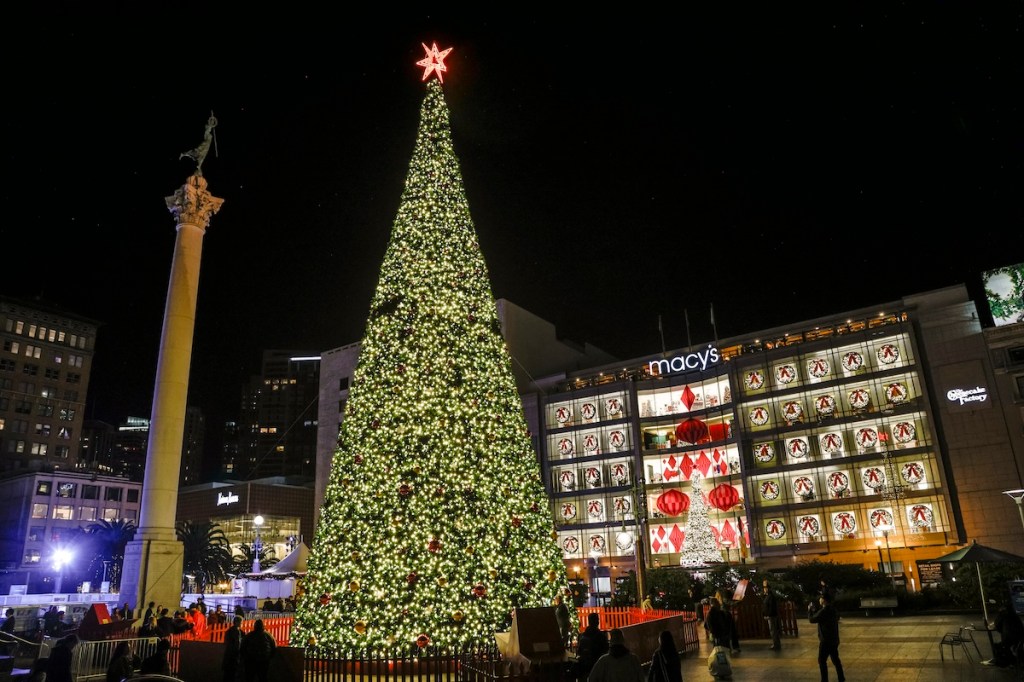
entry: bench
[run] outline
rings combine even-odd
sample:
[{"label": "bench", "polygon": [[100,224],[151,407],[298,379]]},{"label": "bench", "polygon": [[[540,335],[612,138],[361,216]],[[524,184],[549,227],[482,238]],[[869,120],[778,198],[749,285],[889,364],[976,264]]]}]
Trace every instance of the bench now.
[{"label": "bench", "polygon": [[870,598],[860,598],[860,608],[865,610],[865,615],[869,617],[871,609],[889,609],[890,615],[894,615],[894,609],[898,607],[898,601],[896,597],[874,597]]}]

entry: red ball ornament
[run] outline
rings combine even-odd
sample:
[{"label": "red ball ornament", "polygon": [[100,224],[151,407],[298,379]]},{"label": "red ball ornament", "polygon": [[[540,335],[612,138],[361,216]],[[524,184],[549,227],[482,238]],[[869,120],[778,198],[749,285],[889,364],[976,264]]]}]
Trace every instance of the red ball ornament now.
[{"label": "red ball ornament", "polygon": [[418,580],[418,574],[414,571],[407,574],[406,578],[408,585],[414,585]]},{"label": "red ball ornament", "polygon": [[438,553],[441,548],[441,542],[436,538],[432,538],[428,545],[428,550],[432,553]]},{"label": "red ball ornament", "polygon": [[487,587],[481,583],[477,583],[473,588],[473,593],[475,597],[481,598],[485,597],[487,593]]},{"label": "red ball ornament", "polygon": [[657,508],[669,517],[674,517],[686,512],[690,505],[690,497],[676,489],[671,489],[658,496],[656,503]]},{"label": "red ball ornament", "polygon": [[359,454],[356,454],[354,458],[354,463],[357,465],[361,465],[365,461],[363,455]]},{"label": "red ball ornament", "polygon": [[524,590],[529,592],[533,590],[535,586],[535,583],[531,581],[526,581],[523,585]]},{"label": "red ball ornament", "polygon": [[727,484],[721,484],[708,493],[708,500],[711,505],[720,510],[727,511],[739,503],[739,494],[734,486]]},{"label": "red ball ornament", "polygon": [[445,488],[442,486],[438,486],[435,490],[435,494],[439,497],[443,497],[445,494]]},{"label": "red ball ornament", "polygon": [[399,495],[403,497],[408,497],[412,492],[412,486],[406,483],[404,483],[399,486],[398,491]]},{"label": "red ball ornament", "polygon": [[535,502],[531,505],[530,510],[531,512],[535,513],[539,512],[540,508],[537,502]]},{"label": "red ball ornament", "polygon": [[381,425],[380,420],[376,419],[374,419],[371,423],[371,427],[374,429],[378,429]]},{"label": "red ball ornament", "polygon": [[710,441],[710,435],[708,427],[703,421],[691,418],[683,421],[676,428],[675,432],[677,439],[686,443],[696,444]]},{"label": "red ball ornament", "polygon": [[521,527],[522,523],[522,519],[518,517],[514,516],[511,520],[513,527],[517,528]]},{"label": "red ball ornament", "polygon": [[400,364],[396,367],[396,369],[397,373],[402,374],[404,374],[405,370],[406,369],[404,365]]},{"label": "red ball ornament", "polygon": [[326,606],[330,602],[331,596],[326,593],[320,595],[319,599],[319,603],[324,606]]},{"label": "red ball ornament", "polygon": [[421,648],[425,648],[430,644],[431,640],[429,636],[425,634],[420,634],[416,639],[416,644]]}]

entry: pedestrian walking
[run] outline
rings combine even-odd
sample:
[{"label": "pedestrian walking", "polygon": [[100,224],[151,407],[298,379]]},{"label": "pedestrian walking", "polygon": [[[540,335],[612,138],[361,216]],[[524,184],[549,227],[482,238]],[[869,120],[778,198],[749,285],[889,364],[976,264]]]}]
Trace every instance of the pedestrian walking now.
[{"label": "pedestrian walking", "polygon": [[242,640],[239,648],[245,682],[268,682],[268,677],[270,662],[276,649],[276,643],[273,637],[266,632],[263,619],[256,619],[252,630]]},{"label": "pedestrian walking", "polygon": [[79,644],[79,638],[74,632],[60,639],[51,651],[46,669],[46,682],[73,682],[72,665],[74,649]]},{"label": "pedestrian walking", "polygon": [[600,615],[592,612],[588,617],[588,627],[579,635],[577,648],[576,675],[578,682],[586,682],[594,665],[599,658],[608,652],[609,646],[607,634],[600,629]]},{"label": "pedestrian walking", "polygon": [[237,682],[240,665],[240,649],[243,636],[241,628],[243,620],[242,616],[234,616],[232,625],[225,633],[224,642],[225,646],[224,655],[222,662],[223,682]]},{"label": "pedestrian walking", "polygon": [[763,580],[763,590],[762,613],[768,625],[772,642],[770,649],[777,651],[781,649],[781,637],[778,599],[771,588],[768,578]]},{"label": "pedestrian walking", "polygon": [[828,682],[828,673],[827,662],[830,658],[836,670],[838,682],[845,682],[845,676],[838,649],[840,644],[839,625],[839,614],[833,603],[831,593],[826,591],[819,598],[819,605],[817,609],[813,603],[808,605],[808,616],[810,623],[817,623],[819,640],[818,661],[822,682]]},{"label": "pedestrian walking", "polygon": [[588,682],[644,682],[644,676],[639,658],[626,647],[623,633],[621,629],[615,628],[610,631],[608,652],[599,658],[595,664],[588,678]]}]

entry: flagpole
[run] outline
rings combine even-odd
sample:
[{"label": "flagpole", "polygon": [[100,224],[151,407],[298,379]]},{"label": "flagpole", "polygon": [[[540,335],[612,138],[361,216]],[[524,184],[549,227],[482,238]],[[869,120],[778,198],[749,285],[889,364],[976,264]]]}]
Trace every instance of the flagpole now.
[{"label": "flagpole", "polygon": [[688,316],[688,309],[684,309],[684,314],[686,327],[687,339],[687,346],[688,352],[692,347],[692,342],[690,330],[690,322]]}]

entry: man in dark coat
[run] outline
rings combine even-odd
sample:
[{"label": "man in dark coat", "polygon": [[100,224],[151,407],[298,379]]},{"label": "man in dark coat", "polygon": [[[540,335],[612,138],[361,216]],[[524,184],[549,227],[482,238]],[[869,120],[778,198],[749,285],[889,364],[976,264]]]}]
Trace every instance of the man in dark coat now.
[{"label": "man in dark coat", "polygon": [[223,682],[237,682],[240,660],[240,651],[243,634],[241,628],[243,622],[243,618],[239,616],[234,616],[232,625],[225,633],[224,642],[225,646],[224,657],[222,662]]},{"label": "man in dark coat", "polygon": [[588,617],[588,625],[578,638],[576,671],[577,679],[583,682],[587,680],[594,665],[598,659],[609,651],[609,643],[607,633],[600,629],[600,615],[592,612]]},{"label": "man in dark coat", "polygon": [[2,625],[0,625],[0,632],[2,632],[13,635],[15,631],[15,612],[13,608],[7,608],[5,614],[5,619]]},{"label": "man in dark coat", "polygon": [[778,600],[776,595],[772,590],[768,579],[763,579],[763,591],[762,614],[768,624],[772,642],[770,649],[778,651],[781,647],[780,636],[781,638]]},{"label": "man in dark coat", "polygon": [[253,630],[242,639],[239,650],[245,682],[268,682],[268,676],[271,659],[276,649],[276,643],[273,637],[265,631],[263,619],[257,619],[254,623]]},{"label": "man in dark coat", "polygon": [[556,620],[558,624],[563,645],[568,645],[571,639],[571,622],[570,613],[562,595],[556,595],[554,599],[554,603]]},{"label": "man in dark coat", "polygon": [[175,626],[173,618],[169,614],[169,610],[165,608],[161,610],[159,618],[157,620],[157,629],[160,637],[168,637],[175,633]]},{"label": "man in dark coat", "polygon": [[839,614],[833,603],[831,592],[825,591],[819,598],[819,608],[815,607],[814,603],[808,605],[808,617],[810,622],[818,624],[818,633],[819,643],[818,660],[822,682],[828,682],[828,673],[827,662],[830,657],[836,670],[838,682],[845,682],[844,670],[839,655],[838,648],[840,643],[839,628]]}]

